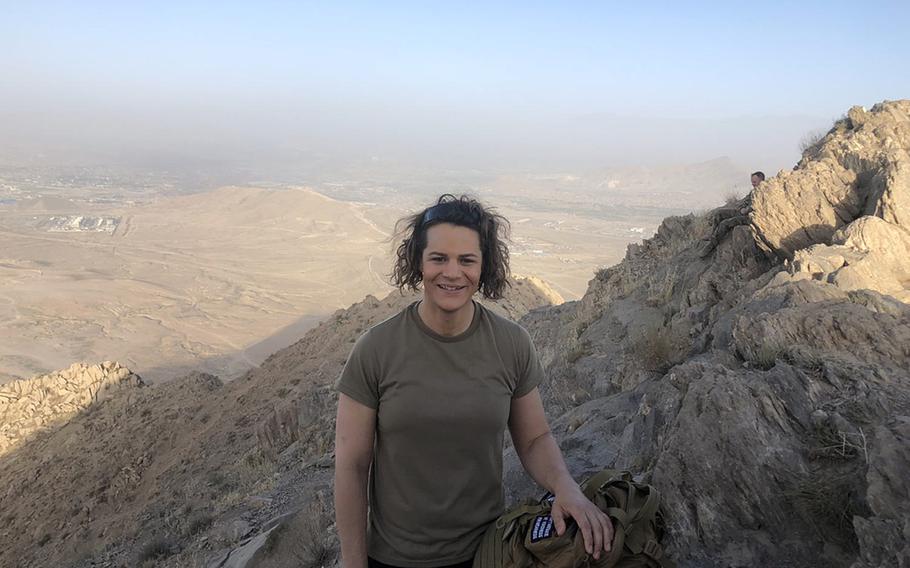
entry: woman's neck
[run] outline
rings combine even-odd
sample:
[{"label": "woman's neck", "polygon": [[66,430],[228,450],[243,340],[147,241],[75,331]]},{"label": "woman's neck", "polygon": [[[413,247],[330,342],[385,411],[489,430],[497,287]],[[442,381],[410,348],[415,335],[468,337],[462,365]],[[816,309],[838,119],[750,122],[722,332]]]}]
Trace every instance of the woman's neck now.
[{"label": "woman's neck", "polygon": [[475,307],[473,300],[462,308],[455,312],[448,312],[438,309],[433,309],[429,303],[425,301],[421,301],[418,305],[417,311],[422,322],[434,332],[445,337],[453,337],[465,332],[470,326],[473,320]]}]

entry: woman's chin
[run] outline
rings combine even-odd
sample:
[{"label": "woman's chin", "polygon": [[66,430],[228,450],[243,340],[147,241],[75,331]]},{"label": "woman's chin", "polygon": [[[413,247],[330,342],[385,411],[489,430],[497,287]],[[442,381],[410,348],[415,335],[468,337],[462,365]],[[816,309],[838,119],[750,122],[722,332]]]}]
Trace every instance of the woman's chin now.
[{"label": "woman's chin", "polygon": [[436,308],[445,312],[456,312],[464,308],[471,303],[471,296],[461,291],[457,296],[447,294],[441,297],[440,296],[436,296],[430,299],[430,303]]}]

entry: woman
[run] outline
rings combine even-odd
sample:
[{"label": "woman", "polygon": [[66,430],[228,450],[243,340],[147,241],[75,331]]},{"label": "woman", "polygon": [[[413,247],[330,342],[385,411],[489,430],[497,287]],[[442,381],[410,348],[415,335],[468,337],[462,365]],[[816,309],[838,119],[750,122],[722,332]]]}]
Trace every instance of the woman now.
[{"label": "woman", "polygon": [[414,568],[469,567],[485,527],[503,512],[502,443],[507,426],[524,467],[539,484],[556,495],[552,510],[557,533],[562,534],[567,516],[574,518],[582,532],[588,553],[597,558],[609,548],[613,530],[609,518],[584,497],[568,470],[547,424],[537,386],[544,376],[528,333],[517,324],[490,312],[471,298],[477,292],[490,299],[502,298],[508,276],[507,221],[466,196],[445,195],[433,206],[403,220],[405,237],[398,249],[393,281],[399,288],[423,289],[423,299],[366,332],[356,343],[340,379],[336,434],[335,507],[344,568]]}]

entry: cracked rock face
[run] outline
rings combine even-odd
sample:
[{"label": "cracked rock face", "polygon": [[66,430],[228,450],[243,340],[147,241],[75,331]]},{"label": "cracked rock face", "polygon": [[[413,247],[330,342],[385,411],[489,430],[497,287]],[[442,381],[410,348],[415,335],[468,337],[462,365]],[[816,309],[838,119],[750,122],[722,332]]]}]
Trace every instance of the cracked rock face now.
[{"label": "cracked rock face", "polygon": [[91,365],[77,363],[64,370],[26,380],[14,381],[0,387],[0,455],[5,454],[30,435],[67,419],[117,391],[142,386],[142,379],[115,361]]},{"label": "cracked rock face", "polygon": [[772,251],[785,258],[793,258],[796,251],[817,244],[832,244],[832,239],[838,230],[865,216],[875,217],[910,232],[910,108],[910,100],[879,103],[869,111],[856,106],[815,146],[806,150],[802,159],[792,172],[784,172],[760,185],[753,193],[753,210],[751,220],[762,242]]},{"label": "cracked rock face", "polygon": [[903,302],[910,302],[910,231],[875,216],[864,216],[838,230],[833,236],[831,245],[819,244],[795,252],[789,271],[798,277],[826,281],[844,290],[870,289],[895,298]]},{"label": "cracked rock face", "polygon": [[[884,102],[868,112],[855,107],[790,171],[764,183],[753,192],[749,223],[719,232],[717,210],[699,218],[668,218],[655,237],[631,248],[623,262],[597,274],[583,300],[532,314],[523,320],[539,344],[550,382],[541,389],[552,416],[552,428],[573,474],[579,479],[603,468],[628,469],[654,484],[663,494],[668,530],[666,553],[682,567],[811,566],[841,567],[910,566],[910,271],[910,101]],[[511,449],[505,464],[508,496],[515,501],[537,492]],[[582,392],[564,412],[566,388]]]}]

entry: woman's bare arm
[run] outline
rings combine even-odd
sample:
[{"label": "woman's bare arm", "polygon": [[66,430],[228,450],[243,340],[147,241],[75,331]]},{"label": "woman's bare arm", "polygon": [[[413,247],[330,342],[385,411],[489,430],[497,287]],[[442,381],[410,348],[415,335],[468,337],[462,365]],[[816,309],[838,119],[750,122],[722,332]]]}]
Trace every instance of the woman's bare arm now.
[{"label": "woman's bare arm", "polygon": [[587,552],[598,560],[602,551],[609,552],[611,548],[613,529],[611,520],[585,497],[567,469],[563,457],[547,423],[538,389],[536,388],[527,394],[511,401],[509,428],[518,455],[524,467],[536,482],[556,496],[551,511],[558,535],[565,531],[565,519],[568,515],[575,520],[583,536]]},{"label": "woman's bare arm", "polygon": [[372,460],[375,431],[376,411],[340,393],[336,421],[334,494],[336,523],[340,539],[343,568],[367,568],[366,530],[367,526],[367,486],[369,469]]}]

